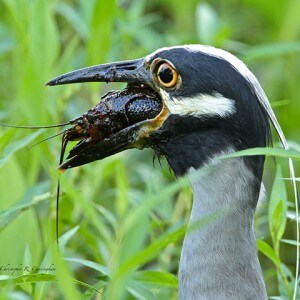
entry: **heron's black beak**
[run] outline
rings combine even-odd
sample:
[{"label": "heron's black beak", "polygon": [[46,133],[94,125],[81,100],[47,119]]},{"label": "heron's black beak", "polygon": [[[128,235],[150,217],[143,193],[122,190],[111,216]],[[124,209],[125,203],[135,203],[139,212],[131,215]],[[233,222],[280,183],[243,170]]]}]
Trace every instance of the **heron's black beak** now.
[{"label": "heron's black beak", "polygon": [[142,84],[151,85],[151,81],[149,68],[145,62],[144,58],[139,59],[105,64],[93,66],[73,71],[57,77],[45,84],[50,86],[86,82],[118,82],[137,83]]},{"label": "heron's black beak", "polygon": [[159,128],[166,118],[168,114],[160,97],[154,90],[150,67],[143,58],[135,60],[99,65],[86,68],[67,73],[57,77],[47,83],[50,86],[74,83],[87,82],[127,82],[128,86],[123,91],[109,93],[103,97],[102,101],[83,115],[71,122],[74,126],[66,131],[64,137],[66,142],[73,140],[81,140],[69,153],[68,160],[62,163],[59,167],[60,171],[89,163],[96,160],[99,160],[130,148],[143,148],[149,146],[147,140],[149,134]]}]

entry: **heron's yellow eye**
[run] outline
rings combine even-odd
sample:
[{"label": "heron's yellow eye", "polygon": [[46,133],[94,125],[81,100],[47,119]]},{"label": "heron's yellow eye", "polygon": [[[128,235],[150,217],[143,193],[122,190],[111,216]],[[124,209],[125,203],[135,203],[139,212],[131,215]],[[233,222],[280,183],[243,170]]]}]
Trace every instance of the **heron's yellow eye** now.
[{"label": "heron's yellow eye", "polygon": [[178,72],[172,66],[165,62],[158,67],[156,76],[160,85],[165,88],[170,88],[174,87],[177,83],[178,79]]}]

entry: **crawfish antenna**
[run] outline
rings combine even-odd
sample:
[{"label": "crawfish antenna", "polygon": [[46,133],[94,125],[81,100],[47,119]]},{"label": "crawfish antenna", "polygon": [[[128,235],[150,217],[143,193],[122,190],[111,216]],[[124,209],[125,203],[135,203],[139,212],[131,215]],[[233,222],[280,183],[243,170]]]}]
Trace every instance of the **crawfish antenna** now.
[{"label": "crawfish antenna", "polygon": [[64,123],[52,125],[33,126],[21,126],[8,124],[2,123],[0,123],[0,126],[12,128],[27,129],[33,129],[50,128],[54,128],[61,127],[72,124],[70,122],[66,122]]}]

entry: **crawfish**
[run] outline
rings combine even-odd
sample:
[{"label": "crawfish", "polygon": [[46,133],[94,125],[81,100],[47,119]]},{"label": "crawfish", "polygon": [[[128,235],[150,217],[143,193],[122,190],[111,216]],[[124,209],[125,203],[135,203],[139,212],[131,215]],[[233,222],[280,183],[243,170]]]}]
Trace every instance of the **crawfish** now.
[{"label": "crawfish", "polygon": [[[91,156],[91,161],[97,159],[97,153],[94,151],[105,151],[105,147],[109,146],[113,134],[118,133],[129,128],[134,125],[147,120],[155,118],[162,111],[162,104],[155,92],[140,85],[129,85],[121,91],[112,91],[103,96],[98,104],[79,117],[74,119],[68,123],[74,126],[66,130],[63,134],[62,145],[59,170],[62,172],[67,168],[81,165],[80,155],[84,157],[85,163],[88,156]],[[72,158],[73,164],[68,161],[63,164],[63,159],[66,146],[69,141],[75,141],[80,139],[80,142],[71,150],[67,159]],[[99,142],[103,145],[103,149],[98,149]]]}]

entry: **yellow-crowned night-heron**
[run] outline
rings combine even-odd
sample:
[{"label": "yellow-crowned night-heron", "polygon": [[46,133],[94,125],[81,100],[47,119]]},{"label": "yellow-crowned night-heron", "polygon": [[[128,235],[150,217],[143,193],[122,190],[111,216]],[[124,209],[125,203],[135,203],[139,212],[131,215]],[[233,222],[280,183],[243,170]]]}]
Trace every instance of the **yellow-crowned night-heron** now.
[{"label": "yellow-crowned night-heron", "polygon": [[251,156],[217,160],[218,156],[249,148],[266,146],[270,137],[270,129],[269,122],[271,121],[285,147],[286,141],[265,94],[256,78],[240,60],[226,51],[207,46],[197,45],[163,48],[141,59],[100,65],[71,72],[53,79],[47,85],[55,85],[82,82],[127,82],[129,91],[154,95],[162,105],[160,113],[149,119],[146,114],[142,120],[96,142],[87,137],[83,141],[87,146],[70,153],[69,159],[60,166],[61,170],[85,164],[112,155],[125,149],[151,147],[158,156],[165,156],[175,175],[180,176],[205,168],[205,172],[201,172],[191,180],[194,197],[190,223],[217,212],[222,212],[218,218],[205,226],[191,231],[185,238],[182,251],[179,270],[179,299],[268,299],[258,258],[253,225],[253,219],[259,196],[263,190],[262,179],[264,156]]}]

